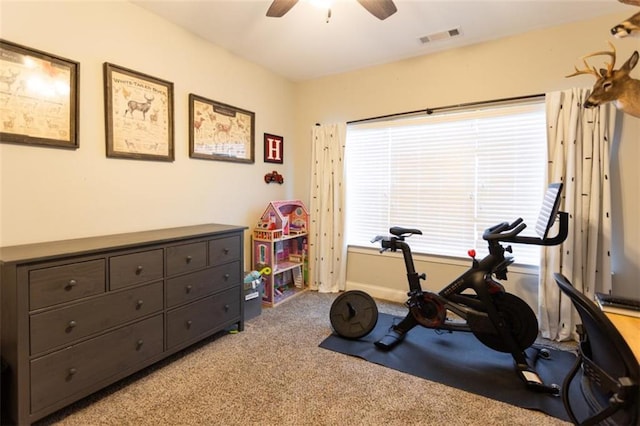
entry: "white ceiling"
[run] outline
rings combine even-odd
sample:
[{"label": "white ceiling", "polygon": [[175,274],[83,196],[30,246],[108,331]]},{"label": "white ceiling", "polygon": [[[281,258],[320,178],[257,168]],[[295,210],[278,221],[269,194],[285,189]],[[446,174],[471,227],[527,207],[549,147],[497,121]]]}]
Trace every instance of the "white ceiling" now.
[{"label": "white ceiling", "polygon": [[[637,7],[626,5],[614,0],[394,0],[398,10],[395,14],[383,21],[378,20],[354,0],[333,0],[332,15],[327,23],[327,9],[320,9],[304,0],[295,5],[283,18],[270,18],[265,15],[271,0],[133,0],[134,3],[186,29],[242,58],[261,65],[293,81],[301,81],[362,68],[499,38],[607,14],[629,12],[629,16],[638,11]],[[421,37],[455,28],[459,28],[461,36],[424,44],[419,41]]]}]

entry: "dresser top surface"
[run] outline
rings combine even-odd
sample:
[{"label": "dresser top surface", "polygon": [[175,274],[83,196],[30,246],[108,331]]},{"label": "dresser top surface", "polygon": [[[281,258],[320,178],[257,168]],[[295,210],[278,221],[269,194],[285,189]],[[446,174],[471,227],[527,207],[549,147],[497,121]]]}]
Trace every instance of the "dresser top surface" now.
[{"label": "dresser top surface", "polygon": [[241,226],[218,224],[202,224],[198,225],[125,233],[81,238],[2,247],[0,247],[0,263],[17,263],[29,261],[39,261],[60,256],[88,254],[106,250],[127,248],[147,244],[164,243],[187,238],[194,238],[217,234],[223,234],[244,231],[248,227]]}]

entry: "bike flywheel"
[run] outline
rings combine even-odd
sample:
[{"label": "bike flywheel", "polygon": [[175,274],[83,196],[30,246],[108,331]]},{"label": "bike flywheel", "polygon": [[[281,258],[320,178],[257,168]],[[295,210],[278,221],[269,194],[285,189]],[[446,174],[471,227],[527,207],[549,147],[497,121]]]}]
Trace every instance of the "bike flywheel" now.
[{"label": "bike flywheel", "polygon": [[446,316],[446,310],[443,304],[431,293],[425,292],[420,300],[410,305],[410,311],[417,322],[427,328],[436,328],[440,326],[445,322]]},{"label": "bike flywheel", "polygon": [[[506,324],[517,345],[519,350],[524,350],[530,347],[536,340],[538,333],[538,323],[535,314],[528,304],[516,296],[509,293],[500,293],[493,296],[495,305],[498,312],[502,319]],[[471,327],[472,333],[485,345],[497,351],[507,353],[511,351],[507,344],[499,334],[475,330]]]}]

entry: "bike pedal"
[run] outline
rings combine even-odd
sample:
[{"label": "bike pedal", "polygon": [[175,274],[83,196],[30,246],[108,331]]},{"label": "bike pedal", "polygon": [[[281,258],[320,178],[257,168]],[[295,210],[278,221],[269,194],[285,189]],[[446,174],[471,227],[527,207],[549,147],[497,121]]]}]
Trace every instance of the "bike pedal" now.
[{"label": "bike pedal", "polygon": [[405,335],[395,331],[391,331],[382,338],[374,343],[376,347],[385,351],[389,351],[404,339]]}]

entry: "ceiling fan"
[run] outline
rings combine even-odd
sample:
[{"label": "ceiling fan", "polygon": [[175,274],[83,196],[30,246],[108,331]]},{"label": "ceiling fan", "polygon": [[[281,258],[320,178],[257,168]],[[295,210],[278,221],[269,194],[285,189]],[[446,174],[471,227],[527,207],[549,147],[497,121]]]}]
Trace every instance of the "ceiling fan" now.
[{"label": "ceiling fan", "polygon": [[[359,3],[368,11],[380,20],[383,20],[394,14],[398,10],[392,0],[358,0]],[[299,0],[273,0],[266,14],[269,17],[283,17]]]}]

